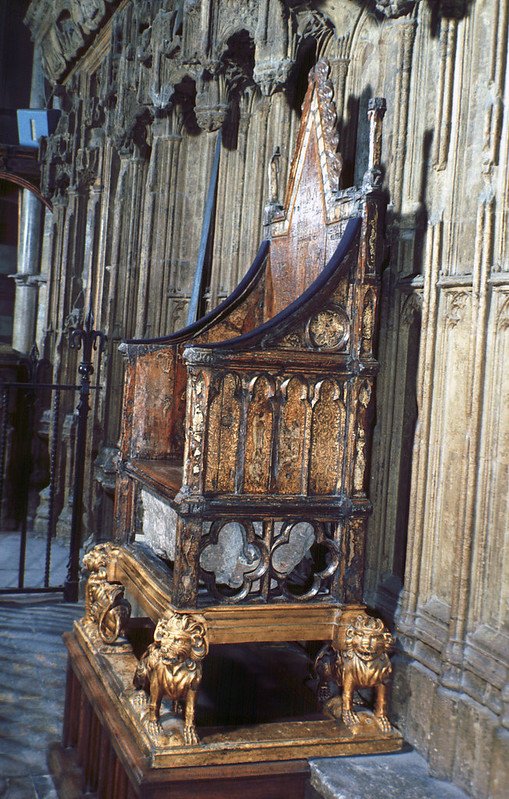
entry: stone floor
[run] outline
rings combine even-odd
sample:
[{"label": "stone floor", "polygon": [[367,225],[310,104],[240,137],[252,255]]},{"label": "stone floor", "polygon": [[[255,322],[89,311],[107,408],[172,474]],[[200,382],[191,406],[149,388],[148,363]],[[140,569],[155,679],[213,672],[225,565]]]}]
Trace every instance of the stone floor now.
[{"label": "stone floor", "polygon": [[[17,587],[18,579],[20,536],[19,532],[1,532],[0,537],[0,589]],[[24,587],[29,588],[38,588],[43,586],[45,564],[46,560],[46,539],[29,535],[27,541],[25,563],[25,576]],[[69,546],[63,544],[57,540],[53,540],[51,548],[50,573],[50,585],[62,585],[66,575],[66,567],[69,555]]]},{"label": "stone floor", "polygon": [[47,748],[49,743],[60,739],[63,710],[66,666],[66,656],[61,638],[62,633],[72,627],[73,620],[83,614],[82,605],[63,604],[61,599],[50,595],[25,598],[0,598],[0,627],[2,639],[0,652],[0,799],[57,799],[46,762]]},{"label": "stone floor", "polygon": [[[46,757],[48,743],[60,740],[65,688],[66,656],[61,636],[83,612],[82,604],[63,604],[60,595],[0,595],[0,628],[3,642],[0,648],[0,799],[58,799],[48,771]],[[430,778],[425,761],[416,752],[410,750],[396,755],[322,759],[311,761],[313,788],[325,799],[466,799],[465,794],[450,784]],[[17,543],[14,536],[0,535],[0,587],[17,585]],[[61,583],[65,577],[66,549],[57,546],[54,554],[55,577]],[[35,539],[30,545],[43,563],[44,542]]]}]

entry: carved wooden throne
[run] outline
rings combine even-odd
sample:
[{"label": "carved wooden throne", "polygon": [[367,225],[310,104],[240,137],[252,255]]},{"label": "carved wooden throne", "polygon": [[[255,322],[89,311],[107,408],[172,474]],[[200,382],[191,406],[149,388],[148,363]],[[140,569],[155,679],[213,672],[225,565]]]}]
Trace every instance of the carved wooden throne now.
[{"label": "carved wooden throne", "polygon": [[[362,604],[366,530],[370,506],[367,490],[377,364],[374,353],[384,210],[380,168],[381,132],[385,103],[377,98],[369,103],[370,133],[369,167],[361,186],[340,191],[341,156],[337,153],[336,118],[327,63],[321,60],[311,74],[284,202],[279,203],[276,160],[271,163],[271,201],[266,210],[269,235],[239,286],[219,307],[191,326],[161,339],[126,342],[124,349],[128,360],[115,517],[115,543],[107,552],[107,579],[122,583],[132,604],[157,625],[153,644],[137,666],[135,682],[140,704],[149,693],[142,722],[131,724],[165,763],[211,763],[220,746],[222,762],[288,759],[346,752],[387,751],[398,749],[402,741],[387,721],[385,688],[391,668],[386,654],[392,639],[379,620],[367,615]],[[248,736],[196,734],[193,709],[209,645],[291,641],[324,643],[317,659],[318,691],[326,714],[308,723],[268,724]],[[166,656],[176,662],[179,637],[192,628],[200,644],[193,690],[172,690],[156,672]],[[159,721],[162,696],[186,704],[182,739],[165,738]],[[374,716],[355,713],[352,702],[355,689],[375,688]],[[351,658],[359,655],[365,666],[365,681],[352,677]]]}]

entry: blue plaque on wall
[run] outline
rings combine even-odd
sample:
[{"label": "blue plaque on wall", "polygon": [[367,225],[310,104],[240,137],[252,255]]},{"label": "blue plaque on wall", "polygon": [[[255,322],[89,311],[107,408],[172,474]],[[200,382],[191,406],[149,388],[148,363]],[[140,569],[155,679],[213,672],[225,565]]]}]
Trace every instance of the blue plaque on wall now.
[{"label": "blue plaque on wall", "polygon": [[19,144],[23,146],[37,148],[41,137],[51,135],[56,128],[61,111],[54,109],[17,109],[17,116]]}]

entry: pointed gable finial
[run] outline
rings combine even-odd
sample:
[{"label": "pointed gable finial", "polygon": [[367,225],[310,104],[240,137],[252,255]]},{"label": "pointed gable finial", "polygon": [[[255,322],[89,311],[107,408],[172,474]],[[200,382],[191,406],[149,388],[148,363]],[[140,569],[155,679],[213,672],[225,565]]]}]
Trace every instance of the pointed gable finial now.
[{"label": "pointed gable finial", "polygon": [[340,179],[342,168],[342,158],[338,151],[337,114],[333,99],[334,91],[332,82],[329,78],[330,68],[329,62],[322,57],[310,71],[308,81],[308,86],[302,106],[302,112],[297,140],[291,164],[289,179],[284,201],[285,213],[289,213],[297,190],[304,162],[309,156],[309,142],[311,136],[316,142],[317,159],[315,168],[318,170],[315,177],[317,196],[323,194],[326,207],[330,209],[334,204],[336,194],[340,187]]},{"label": "pointed gable finial", "polygon": [[315,86],[323,132],[328,176],[331,190],[336,192],[339,188],[339,184],[342,168],[342,158],[337,149],[339,140],[337,129],[337,116],[336,107],[333,99],[334,93],[333,83],[329,79],[330,65],[327,59],[321,58],[310,72],[309,77],[310,87]]}]

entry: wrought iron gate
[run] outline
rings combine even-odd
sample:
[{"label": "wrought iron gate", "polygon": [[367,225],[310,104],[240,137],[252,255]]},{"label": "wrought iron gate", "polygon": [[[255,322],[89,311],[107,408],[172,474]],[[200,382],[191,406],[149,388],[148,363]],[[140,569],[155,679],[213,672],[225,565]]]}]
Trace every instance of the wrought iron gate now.
[{"label": "wrought iron gate", "polygon": [[[99,363],[106,339],[103,333],[93,330],[93,315],[89,311],[83,327],[72,328],[68,337],[71,348],[82,349],[82,356],[78,367],[79,384],[53,383],[49,375],[49,363],[40,358],[35,345],[28,361],[26,380],[0,382],[0,547],[5,546],[7,528],[19,536],[19,542],[16,585],[0,585],[0,594],[63,591],[66,601],[76,601],[78,597],[79,575],[79,555],[82,534],[83,494],[90,392],[100,390],[101,386],[91,384],[93,349],[98,351],[97,358]],[[73,438],[71,475],[72,491],[72,511],[67,540],[68,552],[65,579],[55,579],[51,569],[53,548],[56,540],[57,516],[62,504],[61,478],[62,452],[66,449],[62,440],[62,407],[73,409],[75,434]],[[27,557],[34,535],[34,504],[40,504],[40,490],[44,487],[46,511],[38,516],[37,531],[43,536],[44,544],[42,553],[39,539],[40,572],[35,585],[30,585],[27,576]],[[42,418],[45,417],[48,434],[47,452],[41,451],[39,432]],[[41,518],[46,529],[41,531]],[[39,484],[35,477],[39,472]],[[60,485],[60,497],[56,496]]]}]

